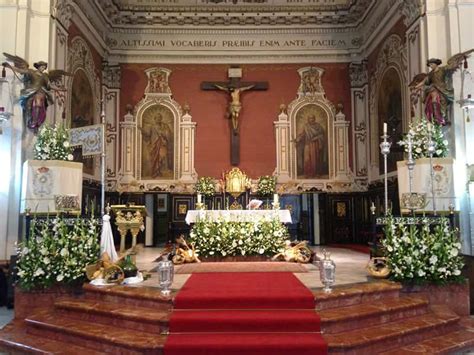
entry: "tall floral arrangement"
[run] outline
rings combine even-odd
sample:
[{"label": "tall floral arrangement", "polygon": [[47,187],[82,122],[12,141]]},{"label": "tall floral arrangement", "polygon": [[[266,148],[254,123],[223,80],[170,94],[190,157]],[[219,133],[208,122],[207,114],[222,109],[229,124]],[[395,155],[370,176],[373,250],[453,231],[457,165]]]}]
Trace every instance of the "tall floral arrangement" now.
[{"label": "tall floral arrangement", "polygon": [[259,177],[257,184],[257,193],[262,196],[269,196],[276,192],[276,177],[267,175],[266,175],[264,176]]},{"label": "tall floral arrangement", "polygon": [[27,290],[48,288],[55,284],[71,284],[80,281],[85,277],[85,266],[98,260],[99,250],[99,245],[98,241],[99,229],[97,220],[93,218],[81,218],[67,219],[57,217],[52,220],[32,221],[29,239],[19,245],[17,268],[20,288]]},{"label": "tall floral arrangement", "polygon": [[418,224],[408,224],[405,219],[389,217],[385,229],[385,237],[382,243],[385,248],[389,266],[391,270],[391,278],[394,280],[418,284],[427,282],[441,284],[454,281],[462,281],[461,270],[463,266],[463,259],[460,254],[461,244],[456,230],[451,228],[447,219],[443,218],[436,224],[431,224],[429,219],[421,217]]},{"label": "tall floral arrangement", "polygon": [[235,222],[213,221],[203,219],[195,223],[190,234],[190,242],[194,244],[197,253],[202,256],[206,257],[248,255],[265,255],[272,256],[277,253],[282,252],[285,246],[285,241],[289,238],[288,231],[284,225],[277,219],[256,221],[257,222]]},{"label": "tall floral arrangement", "polygon": [[72,153],[74,149],[70,146],[69,139],[69,131],[64,126],[60,125],[51,126],[46,124],[41,127],[37,136],[37,140],[34,149],[34,157],[38,160],[67,160],[72,161],[73,157]]},{"label": "tall floral arrangement", "polygon": [[429,123],[426,118],[421,118],[413,121],[409,126],[409,131],[398,144],[404,147],[404,151],[408,153],[408,135],[411,135],[412,139],[412,150],[413,158],[416,159],[425,157],[429,157],[428,147],[429,133],[431,133],[431,138],[435,145],[435,151],[432,157],[446,157],[448,153],[448,142],[444,136],[441,125],[434,123]]},{"label": "tall floral arrangement", "polygon": [[213,178],[205,176],[199,178],[195,186],[195,191],[205,196],[211,196],[215,194],[215,190],[216,188],[215,183]]}]

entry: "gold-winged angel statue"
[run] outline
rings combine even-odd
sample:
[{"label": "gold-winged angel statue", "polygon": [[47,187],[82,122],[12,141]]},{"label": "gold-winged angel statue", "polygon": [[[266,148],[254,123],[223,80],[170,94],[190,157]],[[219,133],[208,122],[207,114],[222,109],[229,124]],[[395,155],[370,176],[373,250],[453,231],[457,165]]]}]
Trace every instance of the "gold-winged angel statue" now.
[{"label": "gold-winged angel statue", "polygon": [[[40,61],[33,64],[34,68],[30,68],[27,61],[20,57],[6,53],[3,53],[7,60],[7,62],[2,63],[3,66],[9,68],[15,73],[22,74],[22,78],[16,77],[23,82],[24,86],[20,93],[19,101],[21,105],[28,127],[36,132],[46,119],[47,107],[53,103],[53,95],[52,91],[64,91],[66,89],[53,85],[61,80],[63,75],[67,75],[71,76],[71,74],[63,70],[56,70],[46,71],[47,67],[47,62]],[[13,62],[12,66],[9,62]]]},{"label": "gold-winged angel statue", "polygon": [[451,81],[453,73],[464,63],[465,69],[467,66],[467,59],[474,49],[453,55],[448,61],[447,65],[441,66],[442,62],[439,58],[433,58],[429,59],[426,64],[431,69],[429,73],[425,73],[417,74],[409,85],[411,94],[410,96],[412,107],[412,115],[414,115],[414,107],[418,101],[419,97],[423,94],[423,101],[425,108],[425,114],[427,119],[431,122],[436,122],[441,125],[446,125],[449,121],[448,115],[449,107],[452,103],[454,99],[454,92]]}]

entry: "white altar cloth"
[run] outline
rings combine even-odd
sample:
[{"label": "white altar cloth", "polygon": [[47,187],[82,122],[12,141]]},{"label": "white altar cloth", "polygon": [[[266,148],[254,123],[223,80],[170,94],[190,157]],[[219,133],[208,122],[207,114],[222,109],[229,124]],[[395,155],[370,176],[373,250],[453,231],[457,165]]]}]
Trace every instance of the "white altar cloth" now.
[{"label": "white altar cloth", "polygon": [[261,220],[270,220],[277,218],[283,223],[292,223],[291,215],[289,210],[188,210],[185,220],[187,224],[195,223],[201,219],[211,220],[212,221],[255,222]]}]

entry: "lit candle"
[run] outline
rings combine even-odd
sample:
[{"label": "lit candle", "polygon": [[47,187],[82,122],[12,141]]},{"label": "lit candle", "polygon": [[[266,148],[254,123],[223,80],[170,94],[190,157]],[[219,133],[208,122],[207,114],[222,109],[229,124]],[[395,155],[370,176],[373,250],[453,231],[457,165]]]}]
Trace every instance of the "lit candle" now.
[{"label": "lit candle", "polygon": [[274,196],[274,203],[278,203],[279,199],[279,197],[277,193],[275,193]]},{"label": "lit candle", "polygon": [[202,201],[202,197],[200,193],[198,193],[197,196],[197,203],[201,203]]},{"label": "lit candle", "polygon": [[387,124],[385,121],[383,124],[383,134],[386,135],[387,133]]}]

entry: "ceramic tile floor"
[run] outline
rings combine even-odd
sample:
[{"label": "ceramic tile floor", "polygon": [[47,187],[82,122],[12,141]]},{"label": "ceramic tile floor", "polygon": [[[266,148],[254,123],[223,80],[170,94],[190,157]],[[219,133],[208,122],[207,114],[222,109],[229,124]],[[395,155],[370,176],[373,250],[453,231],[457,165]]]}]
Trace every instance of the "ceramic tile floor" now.
[{"label": "ceramic tile floor", "polygon": [[[365,267],[369,259],[367,254],[340,248],[324,248],[331,252],[331,257],[334,261],[336,265],[336,286],[363,282],[367,281],[367,275]],[[149,271],[157,266],[155,259],[161,254],[162,248],[143,248],[137,258],[136,264],[140,270]],[[307,264],[308,273],[294,273],[308,288],[314,289],[318,289],[322,288],[317,267],[312,264]],[[0,329],[10,321],[13,317],[13,311],[4,307],[0,307]],[[174,280],[172,287],[174,289],[180,289],[189,277],[189,274],[176,274]],[[152,273],[150,278],[142,283],[134,287],[149,286],[158,287],[158,277],[157,273]],[[313,247],[318,256],[322,258],[321,247]]]}]

